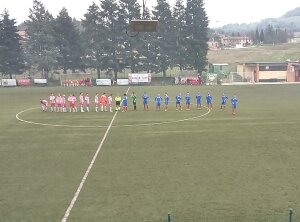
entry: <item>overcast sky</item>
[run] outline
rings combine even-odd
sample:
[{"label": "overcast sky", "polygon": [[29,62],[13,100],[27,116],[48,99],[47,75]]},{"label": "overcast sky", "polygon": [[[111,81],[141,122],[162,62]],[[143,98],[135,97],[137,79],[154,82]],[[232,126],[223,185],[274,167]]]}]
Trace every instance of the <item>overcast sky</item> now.
[{"label": "overcast sky", "polygon": [[[297,7],[300,7],[300,0],[285,0],[283,1],[267,0],[204,0],[207,14],[210,21],[210,27],[215,27],[224,25],[230,23],[247,23],[260,21],[261,19],[281,16],[288,11]],[[88,7],[92,4],[93,0],[42,0],[42,1],[46,7],[55,17],[62,8],[62,7],[66,7],[70,16],[78,19],[82,19],[87,10]],[[29,12],[29,8],[32,8],[32,0],[0,0],[0,9],[1,15],[5,7],[7,8],[11,17],[16,19],[18,24],[27,19]],[[157,0],[146,0],[146,6],[150,8],[155,5]],[[167,0],[173,7],[175,0]],[[94,0],[98,4],[100,0]],[[142,0],[138,1],[142,4]]]}]

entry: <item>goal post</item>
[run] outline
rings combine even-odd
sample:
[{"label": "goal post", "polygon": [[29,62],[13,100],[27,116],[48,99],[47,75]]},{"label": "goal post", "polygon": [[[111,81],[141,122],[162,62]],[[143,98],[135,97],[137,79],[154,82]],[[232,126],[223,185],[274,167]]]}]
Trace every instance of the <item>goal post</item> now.
[{"label": "goal post", "polygon": [[254,76],[255,75],[251,72],[246,72],[242,73],[236,72],[230,72],[229,76],[228,74],[227,82],[230,83],[234,84],[234,83],[238,84],[239,83],[243,83],[245,84],[250,83],[248,84],[252,83],[255,83]]},{"label": "goal post", "polygon": [[93,75],[90,73],[70,73],[66,74],[60,74],[60,80],[61,86],[68,87],[88,86],[89,86],[93,85],[92,84]]}]

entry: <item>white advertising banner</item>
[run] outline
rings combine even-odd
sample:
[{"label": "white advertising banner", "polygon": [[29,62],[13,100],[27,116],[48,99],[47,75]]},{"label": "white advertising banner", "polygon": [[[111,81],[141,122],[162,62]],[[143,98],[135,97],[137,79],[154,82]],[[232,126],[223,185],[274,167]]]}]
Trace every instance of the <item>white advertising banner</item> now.
[{"label": "white advertising banner", "polygon": [[47,84],[47,79],[34,79],[34,84]]},{"label": "white advertising banner", "polygon": [[99,86],[111,86],[111,79],[96,79],[96,85]]},{"label": "white advertising banner", "polygon": [[128,79],[130,84],[148,83],[152,82],[151,81],[151,74],[149,73],[143,74],[139,74],[133,73],[135,74],[128,74]]},{"label": "white advertising banner", "polygon": [[129,80],[127,79],[117,79],[117,85],[129,85]]},{"label": "white advertising banner", "polygon": [[17,86],[17,82],[16,79],[2,79],[1,83],[2,81],[2,86],[6,87],[7,86]]}]

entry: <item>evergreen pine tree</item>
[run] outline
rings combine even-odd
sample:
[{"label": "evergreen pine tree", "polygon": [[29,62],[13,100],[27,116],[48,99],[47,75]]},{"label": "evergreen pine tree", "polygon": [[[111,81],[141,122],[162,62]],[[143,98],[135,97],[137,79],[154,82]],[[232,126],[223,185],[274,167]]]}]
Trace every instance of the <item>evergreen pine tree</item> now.
[{"label": "evergreen pine tree", "polygon": [[15,20],[9,18],[9,12],[5,9],[1,16],[0,23],[0,72],[3,74],[9,75],[10,79],[12,79],[12,74],[21,74],[23,70],[24,66],[23,53],[21,48],[20,37],[17,32],[17,29]]},{"label": "evergreen pine tree", "polygon": [[26,58],[31,67],[36,69],[42,72],[42,77],[47,78],[49,71],[53,69],[57,63],[58,51],[55,45],[55,40],[54,35],[53,24],[54,20],[52,15],[47,11],[42,3],[38,0],[33,0],[33,7],[30,11],[29,20],[26,21],[27,29],[28,40],[25,45],[26,51]]},{"label": "evergreen pine tree", "polygon": [[166,0],[157,0],[157,4],[154,8],[153,13],[155,19],[159,20],[159,32],[155,35],[154,46],[154,51],[156,55],[156,62],[157,68],[153,71],[159,72],[163,72],[163,77],[166,77],[166,73],[167,69],[171,66],[172,62],[172,55],[173,57],[172,51],[176,45],[176,40],[174,37],[174,22],[171,10],[169,5]]},{"label": "evergreen pine tree", "polygon": [[190,67],[196,70],[200,75],[205,68],[207,64],[207,60],[208,44],[207,46],[208,38],[207,34],[208,32],[208,19],[206,13],[204,9],[204,5],[203,0],[187,0],[186,15],[186,23],[187,45],[187,62]]},{"label": "evergreen pine tree", "polygon": [[265,30],[261,29],[260,34],[260,41],[261,43],[265,43],[264,31]]},{"label": "evergreen pine tree", "polygon": [[104,43],[105,42],[104,35],[104,28],[103,21],[100,14],[100,10],[99,6],[94,3],[90,6],[89,5],[88,12],[83,16],[85,17],[82,22],[84,29],[83,35],[85,36],[84,41],[84,45],[86,49],[86,54],[85,61],[87,65],[89,68],[93,68],[97,70],[97,75],[99,80],[100,78],[100,70],[102,69],[103,63],[102,59],[104,56],[103,57]]},{"label": "evergreen pine tree", "polygon": [[123,38],[125,27],[119,24],[119,7],[116,0],[103,0],[100,2],[101,6],[101,18],[104,22],[104,31],[103,38],[105,39],[104,44],[104,51],[105,57],[103,61],[103,69],[113,70],[114,74],[114,79],[117,80],[118,73],[124,69],[125,65],[124,57],[121,55],[124,48],[124,44],[119,40]]},{"label": "evergreen pine tree", "polygon": [[174,24],[174,31],[176,42],[176,47],[174,47],[174,64],[179,66],[180,70],[184,70],[186,49],[185,44],[186,44],[185,21],[185,8],[183,4],[183,0],[176,0],[176,2],[173,10]]},{"label": "evergreen pine tree", "polygon": [[59,68],[62,68],[64,73],[67,73],[67,70],[70,69],[74,72],[77,69],[84,70],[84,64],[82,60],[83,54],[83,49],[79,31],[76,29],[75,25],[72,20],[68,13],[66,8],[63,8],[59,13],[59,14],[55,20],[54,25],[54,33],[56,46],[58,47],[59,51],[58,64]]},{"label": "evergreen pine tree", "polygon": [[[125,64],[126,67],[130,68],[132,73],[133,73],[137,72],[141,70],[142,61],[140,60],[141,54],[141,48],[143,44],[142,41],[141,36],[139,35],[132,37],[123,34],[120,39],[120,40],[119,44],[123,46],[121,50],[121,55]],[[127,28],[130,23],[131,20],[136,19],[140,19],[141,17],[141,7],[138,2],[137,0],[119,0],[119,20],[118,24],[122,27]]]}]

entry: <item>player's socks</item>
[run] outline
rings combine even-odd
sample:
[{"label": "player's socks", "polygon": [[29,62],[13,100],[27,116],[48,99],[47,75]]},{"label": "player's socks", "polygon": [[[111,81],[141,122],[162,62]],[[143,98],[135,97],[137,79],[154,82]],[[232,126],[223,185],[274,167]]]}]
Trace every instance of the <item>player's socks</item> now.
[{"label": "player's socks", "polygon": [[89,107],[86,107],[87,111],[88,113],[89,111]]}]

